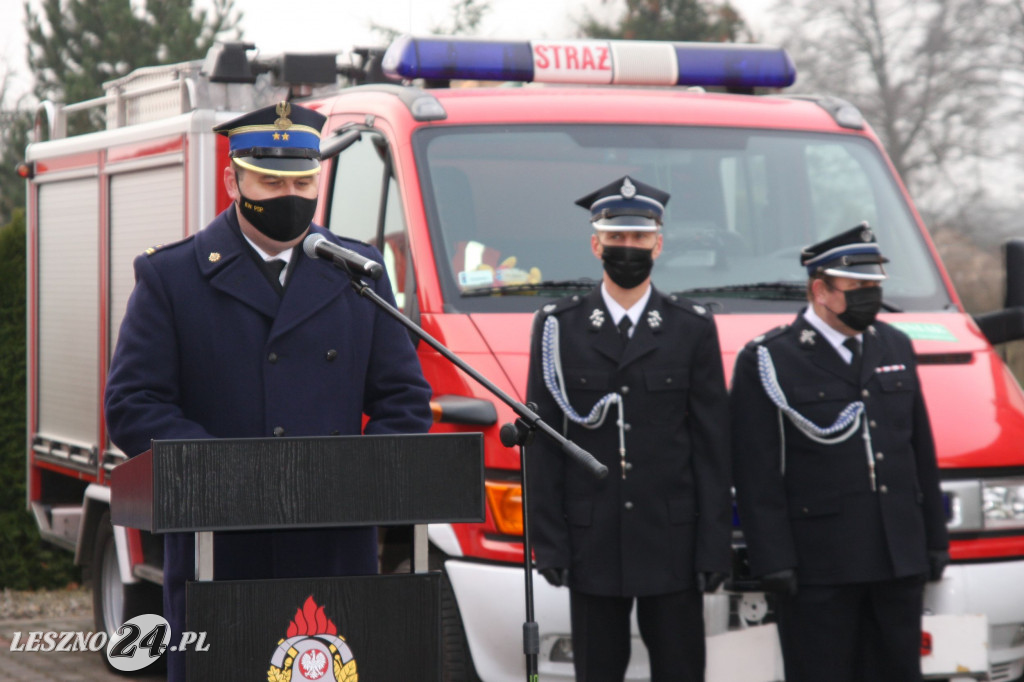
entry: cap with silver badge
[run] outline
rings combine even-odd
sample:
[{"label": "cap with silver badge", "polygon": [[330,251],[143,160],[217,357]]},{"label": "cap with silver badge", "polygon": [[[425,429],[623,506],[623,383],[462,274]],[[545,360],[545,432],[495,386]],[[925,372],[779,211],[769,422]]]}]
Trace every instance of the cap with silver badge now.
[{"label": "cap with silver badge", "polygon": [[595,230],[616,231],[655,231],[662,223],[669,194],[627,176],[626,176],[574,202],[591,212],[591,222]]},{"label": "cap with silver badge", "polygon": [[882,264],[890,261],[882,255],[873,232],[865,221],[861,224],[840,234],[812,245],[803,248],[800,255],[800,263],[807,268],[808,275],[823,274],[854,279],[879,281],[887,278]]}]

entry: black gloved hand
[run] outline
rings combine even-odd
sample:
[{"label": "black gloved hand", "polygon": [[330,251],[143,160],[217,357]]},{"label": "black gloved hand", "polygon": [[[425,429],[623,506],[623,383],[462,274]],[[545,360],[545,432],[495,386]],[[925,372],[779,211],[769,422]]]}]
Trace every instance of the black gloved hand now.
[{"label": "black gloved hand", "polygon": [[696,573],[696,587],[698,592],[703,593],[710,593],[715,592],[718,588],[727,578],[729,574],[715,571],[704,571]]},{"label": "black gloved hand", "polygon": [[546,568],[544,569],[540,569],[539,573],[543,576],[548,583],[555,587],[562,587],[567,586],[568,580],[568,569],[564,568]]},{"label": "black gloved hand", "polygon": [[941,580],[945,568],[950,562],[950,556],[948,551],[944,550],[928,550],[928,559],[929,565],[928,580],[933,582]]},{"label": "black gloved hand", "polygon": [[796,573],[794,569],[784,569],[779,571],[766,574],[760,578],[761,585],[766,592],[773,592],[783,594],[790,596],[796,596],[798,589],[798,585]]}]

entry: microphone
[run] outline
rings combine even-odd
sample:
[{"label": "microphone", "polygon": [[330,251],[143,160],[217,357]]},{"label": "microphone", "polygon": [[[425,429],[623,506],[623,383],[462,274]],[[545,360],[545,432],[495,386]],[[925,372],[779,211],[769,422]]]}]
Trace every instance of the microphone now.
[{"label": "microphone", "polygon": [[314,259],[327,258],[333,261],[334,265],[345,270],[354,275],[365,275],[377,281],[383,274],[384,270],[382,265],[351,250],[333,243],[321,234],[315,232],[310,234],[303,240],[303,250],[307,256]]}]

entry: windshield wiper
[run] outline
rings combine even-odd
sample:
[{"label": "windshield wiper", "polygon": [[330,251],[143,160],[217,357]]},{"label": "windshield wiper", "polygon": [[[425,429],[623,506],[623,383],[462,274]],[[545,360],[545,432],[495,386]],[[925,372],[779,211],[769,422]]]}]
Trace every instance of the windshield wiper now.
[{"label": "windshield wiper", "polygon": [[[682,296],[705,295],[733,298],[747,298],[763,300],[804,300],[806,296],[807,284],[803,282],[787,281],[779,281],[712,287],[693,288],[675,293]],[[888,312],[904,312],[901,308],[884,300],[881,307]]]},{"label": "windshield wiper", "polygon": [[681,296],[707,295],[731,298],[745,298],[779,300],[800,300],[806,298],[807,282],[783,281],[769,282],[694,288],[676,292]]},{"label": "windshield wiper", "polygon": [[548,293],[557,293],[592,289],[600,283],[596,280],[587,278],[581,279],[555,281],[551,280],[534,283],[529,283],[475,288],[461,292],[462,297],[473,297],[519,295],[527,295],[541,292]]}]

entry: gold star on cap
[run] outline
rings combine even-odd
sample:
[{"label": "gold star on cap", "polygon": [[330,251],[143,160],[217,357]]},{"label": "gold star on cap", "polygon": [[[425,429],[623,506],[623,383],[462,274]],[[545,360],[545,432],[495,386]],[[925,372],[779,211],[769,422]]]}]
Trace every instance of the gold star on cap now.
[{"label": "gold star on cap", "polygon": [[218,252],[211,252],[208,257],[209,261],[213,263],[217,262],[221,259],[221,254]]}]

